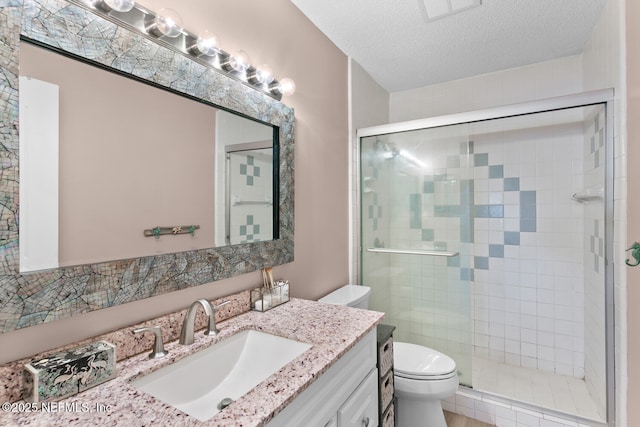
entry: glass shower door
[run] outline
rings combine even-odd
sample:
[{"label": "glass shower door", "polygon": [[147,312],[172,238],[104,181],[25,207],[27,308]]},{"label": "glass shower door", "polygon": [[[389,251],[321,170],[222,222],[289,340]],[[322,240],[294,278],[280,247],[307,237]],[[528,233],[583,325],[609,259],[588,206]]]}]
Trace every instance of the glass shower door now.
[{"label": "glass shower door", "polygon": [[470,164],[473,158],[473,144],[468,141],[466,124],[421,130],[361,138],[360,142],[361,268],[361,283],[372,287],[371,308],[386,313],[385,322],[396,326],[395,340],[424,345],[447,354],[456,361],[461,384],[472,386],[471,373],[472,354],[471,311],[471,286],[473,279],[474,262],[482,262],[482,257],[472,258],[474,193]]}]

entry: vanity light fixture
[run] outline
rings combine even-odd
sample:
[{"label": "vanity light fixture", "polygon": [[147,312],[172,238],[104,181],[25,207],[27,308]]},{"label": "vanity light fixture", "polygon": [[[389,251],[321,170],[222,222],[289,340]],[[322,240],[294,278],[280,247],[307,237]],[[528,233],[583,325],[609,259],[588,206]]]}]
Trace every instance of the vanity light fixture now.
[{"label": "vanity light fixture", "polygon": [[[272,68],[264,64],[256,67],[251,65],[249,57],[246,52],[239,50],[233,53],[226,52],[220,48],[218,38],[208,29],[196,35],[183,28],[181,16],[174,10],[166,8],[155,12],[135,3],[135,0],[67,0],[70,2],[88,9],[110,21],[119,23],[132,31],[151,36],[155,42],[172,50],[191,57],[201,64],[214,69],[227,76],[236,79],[265,94],[279,100],[284,96],[291,96],[295,91],[296,85],[292,79],[284,78],[279,81],[275,79]],[[29,3],[38,0],[25,0],[25,5]]]},{"label": "vanity light fixture", "polygon": [[196,37],[191,45],[187,47],[189,53],[195,56],[208,56],[212,57],[216,55],[220,52],[218,45],[218,40],[216,36],[208,30],[205,30]]},{"label": "vanity light fixture", "polygon": [[145,28],[148,33],[160,37],[165,36],[171,38],[175,38],[182,34],[182,27],[181,29],[182,20],[178,13],[172,9],[164,8],[157,12],[155,16],[150,18]]}]

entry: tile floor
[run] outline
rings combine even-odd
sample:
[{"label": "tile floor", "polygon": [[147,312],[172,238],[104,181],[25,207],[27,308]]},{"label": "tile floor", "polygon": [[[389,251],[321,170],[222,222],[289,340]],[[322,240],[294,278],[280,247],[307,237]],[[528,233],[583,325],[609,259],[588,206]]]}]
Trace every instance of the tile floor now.
[{"label": "tile floor", "polygon": [[573,377],[539,371],[534,369],[508,365],[482,358],[473,357],[473,389],[482,391],[506,397],[512,399],[578,416],[595,420],[604,420],[604,409],[593,400],[588,392],[584,381]]}]

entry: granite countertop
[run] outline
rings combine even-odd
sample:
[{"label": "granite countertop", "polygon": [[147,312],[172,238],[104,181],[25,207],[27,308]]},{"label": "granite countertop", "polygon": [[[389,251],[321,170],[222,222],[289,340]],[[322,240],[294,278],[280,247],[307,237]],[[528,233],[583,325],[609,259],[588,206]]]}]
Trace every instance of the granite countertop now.
[{"label": "granite countertop", "polygon": [[[162,425],[181,426],[263,426],[304,390],[382,320],[383,313],[296,299],[263,313],[251,311],[219,323],[220,335],[213,337],[204,336],[201,331],[197,332],[194,344],[187,346],[181,345],[175,341],[164,345],[170,355],[161,359],[148,359],[148,351],[118,363],[116,378],[89,390],[56,403],[53,407],[57,412],[27,412],[16,403],[13,412],[0,412],[0,425],[50,425],[83,426],[90,424],[120,426]],[[147,374],[248,328],[312,344],[311,348],[210,419],[202,422],[130,385],[129,381],[137,376]]]}]

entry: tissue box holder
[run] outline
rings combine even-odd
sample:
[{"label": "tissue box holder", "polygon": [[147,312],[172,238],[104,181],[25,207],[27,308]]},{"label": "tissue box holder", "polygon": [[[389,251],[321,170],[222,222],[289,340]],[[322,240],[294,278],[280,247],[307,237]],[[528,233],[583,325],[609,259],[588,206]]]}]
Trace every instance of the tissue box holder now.
[{"label": "tissue box holder", "polygon": [[26,364],[23,372],[24,378],[23,398],[28,402],[55,401],[76,394],[112,379],[116,377],[116,363],[115,346],[105,341],[99,341],[80,347],[67,350],[43,359]]},{"label": "tissue box holder", "polygon": [[289,293],[289,282],[276,281],[271,289],[263,287],[256,288],[251,291],[251,308],[254,310],[263,312],[289,301],[290,300]]}]

